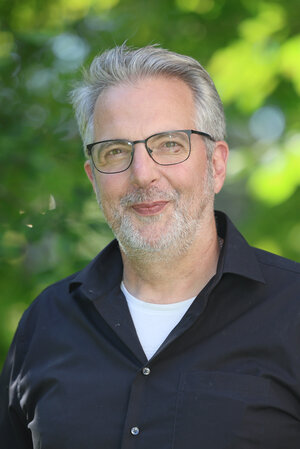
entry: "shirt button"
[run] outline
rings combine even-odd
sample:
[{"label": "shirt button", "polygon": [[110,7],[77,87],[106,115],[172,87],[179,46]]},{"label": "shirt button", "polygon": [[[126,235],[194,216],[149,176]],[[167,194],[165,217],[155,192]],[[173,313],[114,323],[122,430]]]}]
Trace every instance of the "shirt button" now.
[{"label": "shirt button", "polygon": [[139,434],[140,431],[138,427],[132,427],[131,430],[131,434],[135,436]]},{"label": "shirt button", "polygon": [[151,371],[150,368],[146,367],[144,367],[142,371],[143,375],[147,376],[148,375],[149,375]]}]

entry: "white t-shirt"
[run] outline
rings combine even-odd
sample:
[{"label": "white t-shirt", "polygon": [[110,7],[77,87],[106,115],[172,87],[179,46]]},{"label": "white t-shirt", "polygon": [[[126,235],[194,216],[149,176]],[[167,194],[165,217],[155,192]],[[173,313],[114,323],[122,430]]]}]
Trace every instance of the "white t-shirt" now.
[{"label": "white t-shirt", "polygon": [[172,330],[177,325],[192,303],[194,301],[195,297],[175,303],[167,304],[156,304],[143,301],[131,295],[126,288],[123,282],[121,284],[121,289],[125,296],[132,318],[136,331],[145,354],[149,360],[154,354],[164,341]]}]

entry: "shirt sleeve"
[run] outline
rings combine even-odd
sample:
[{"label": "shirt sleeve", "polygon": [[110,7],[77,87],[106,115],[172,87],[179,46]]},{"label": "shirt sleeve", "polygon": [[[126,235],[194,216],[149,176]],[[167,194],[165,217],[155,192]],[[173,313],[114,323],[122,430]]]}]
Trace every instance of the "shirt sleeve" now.
[{"label": "shirt sleeve", "polygon": [[0,440],[1,448],[6,449],[34,449],[30,430],[28,429],[26,417],[22,410],[18,395],[18,384],[19,370],[21,361],[17,354],[23,353],[24,348],[22,344],[18,343],[18,331],[17,331],[8,354],[0,377]]}]

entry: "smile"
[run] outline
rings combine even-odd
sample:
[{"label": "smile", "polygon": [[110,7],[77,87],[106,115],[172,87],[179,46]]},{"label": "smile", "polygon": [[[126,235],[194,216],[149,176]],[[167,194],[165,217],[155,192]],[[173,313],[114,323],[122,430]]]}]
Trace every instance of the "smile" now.
[{"label": "smile", "polygon": [[145,216],[154,215],[158,214],[165,208],[168,203],[168,201],[155,201],[157,202],[141,203],[135,204],[131,206],[132,208],[137,214]]}]

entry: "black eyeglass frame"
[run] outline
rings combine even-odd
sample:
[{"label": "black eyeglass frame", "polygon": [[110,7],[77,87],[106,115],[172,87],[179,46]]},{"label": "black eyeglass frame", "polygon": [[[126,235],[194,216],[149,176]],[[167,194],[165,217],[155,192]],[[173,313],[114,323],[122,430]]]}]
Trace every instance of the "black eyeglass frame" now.
[{"label": "black eyeglass frame", "polygon": [[[125,171],[129,168],[132,163],[134,155],[135,148],[135,144],[140,143],[144,143],[147,152],[151,159],[157,164],[163,166],[177,165],[186,161],[189,157],[191,153],[191,135],[196,134],[205,137],[214,142],[216,141],[211,135],[205,132],[194,130],[188,130],[175,130],[165,131],[153,134],[145,139],[141,140],[130,141],[126,139],[111,139],[100,141],[95,142],[86,145],[87,153],[91,159],[96,170],[104,174],[114,174],[121,173]],[[148,140],[156,136],[157,136],[169,133],[174,133],[177,132],[183,132],[187,134],[189,141],[189,151],[187,157],[183,160],[179,162],[172,163],[162,164],[158,162],[153,158],[151,154],[153,151],[149,148],[147,144]],[[100,143],[113,142],[113,141],[124,142],[129,143],[132,147],[131,158],[129,164],[125,169],[117,171],[110,172],[99,170],[96,165],[93,158],[93,154],[92,150],[94,146]]]}]

